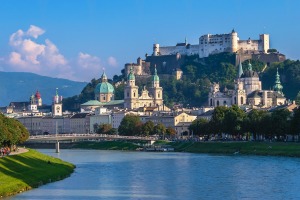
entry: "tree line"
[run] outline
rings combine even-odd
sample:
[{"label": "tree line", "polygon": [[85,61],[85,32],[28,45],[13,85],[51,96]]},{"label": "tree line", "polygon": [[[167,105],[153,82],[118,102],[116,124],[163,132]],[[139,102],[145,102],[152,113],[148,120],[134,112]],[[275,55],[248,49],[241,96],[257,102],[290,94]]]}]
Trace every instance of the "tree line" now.
[{"label": "tree line", "polygon": [[155,125],[152,121],[148,121],[144,123],[141,120],[139,116],[131,114],[125,116],[122,120],[118,129],[116,129],[112,128],[111,124],[99,124],[101,125],[95,124],[95,125],[94,129],[96,133],[101,134],[117,134],[125,136],[150,136],[155,135],[163,137],[171,137],[175,136],[176,132],[172,127],[166,127],[161,123],[159,123]]},{"label": "tree line", "polygon": [[231,107],[226,107],[222,106],[216,107],[213,113],[210,121],[202,118],[196,120],[190,125],[189,130],[193,132],[194,135],[205,137],[211,137],[220,138],[224,137],[224,134],[230,138],[239,140],[243,138],[248,140],[252,137],[253,140],[262,140],[266,139],[282,141],[286,140],[286,135],[292,135],[293,139],[299,138],[300,130],[300,108],[296,109],[293,113],[286,109],[277,109],[271,112],[260,110],[254,109],[247,113],[240,109],[238,106],[235,105]]},{"label": "tree line", "polygon": [[2,114],[0,114],[0,147],[10,147],[13,145],[15,145],[24,142],[28,139],[29,135],[29,133],[27,129],[25,128],[23,124],[15,119],[6,117]]}]

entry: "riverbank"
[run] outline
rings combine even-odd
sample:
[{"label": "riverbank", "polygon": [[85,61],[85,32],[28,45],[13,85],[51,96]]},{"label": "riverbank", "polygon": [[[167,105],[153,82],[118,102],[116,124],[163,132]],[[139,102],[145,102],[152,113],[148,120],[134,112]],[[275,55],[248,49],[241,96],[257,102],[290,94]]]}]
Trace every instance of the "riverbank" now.
[{"label": "riverbank", "polygon": [[[174,151],[179,152],[202,153],[224,154],[233,155],[231,154],[254,155],[277,156],[296,157],[300,157],[300,143],[268,142],[255,142],[251,141],[239,142],[228,142],[230,141],[222,142],[195,142],[183,141],[179,142],[157,141],[154,145],[158,146],[162,146],[167,145],[170,147],[174,148]],[[62,145],[61,142],[61,148],[70,149],[87,149],[110,150],[123,150],[134,151],[137,149],[141,149],[143,148],[142,144],[139,144],[126,141],[109,141],[93,142],[89,141],[85,142],[70,143]],[[27,147],[34,148],[55,148],[55,144],[46,144],[40,143],[38,144],[32,144]]]},{"label": "riverbank", "polygon": [[3,197],[13,195],[39,186],[47,183],[60,180],[68,176],[73,172],[75,167],[73,164],[65,162],[59,159],[49,156],[45,155],[34,150],[29,149],[29,151],[25,153],[14,155],[7,156],[0,158],[0,198]]},{"label": "riverbank", "polygon": [[176,151],[180,152],[203,153],[226,154],[232,154],[253,155],[277,156],[296,157],[300,157],[300,143],[294,143],[272,142],[215,142],[172,142],[167,144],[172,146]]}]

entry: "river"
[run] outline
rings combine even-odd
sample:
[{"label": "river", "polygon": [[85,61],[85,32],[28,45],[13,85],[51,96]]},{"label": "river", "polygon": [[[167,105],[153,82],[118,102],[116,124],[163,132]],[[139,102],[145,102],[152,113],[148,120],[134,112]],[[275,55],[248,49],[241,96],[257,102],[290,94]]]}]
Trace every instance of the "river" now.
[{"label": "river", "polygon": [[52,150],[38,150],[46,154],[74,163],[77,167],[72,175],[64,180],[44,185],[36,189],[8,198],[12,200],[19,199],[41,200],[42,199],[61,199],[65,200],[84,199],[184,199],[190,200],[198,199],[300,199],[300,159],[296,158],[253,156],[231,155],[233,156],[183,153],[172,153],[108,151],[94,150],[63,150],[58,154]]}]

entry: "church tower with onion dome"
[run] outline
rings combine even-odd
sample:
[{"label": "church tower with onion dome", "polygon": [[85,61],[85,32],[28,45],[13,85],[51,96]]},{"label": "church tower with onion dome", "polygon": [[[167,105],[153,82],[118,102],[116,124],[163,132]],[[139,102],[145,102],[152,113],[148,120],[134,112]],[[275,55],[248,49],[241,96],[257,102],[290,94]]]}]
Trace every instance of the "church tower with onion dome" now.
[{"label": "church tower with onion dome", "polygon": [[62,96],[59,96],[58,93],[58,88],[56,88],[56,94],[53,98],[52,109],[52,115],[55,116],[62,116],[62,98],[63,100]]},{"label": "church tower with onion dome", "polygon": [[157,70],[155,65],[154,74],[152,77],[152,87],[150,91],[151,91],[151,95],[154,99],[154,105],[159,106],[163,105],[163,89],[164,88],[160,87],[160,83],[159,76],[157,74]]}]

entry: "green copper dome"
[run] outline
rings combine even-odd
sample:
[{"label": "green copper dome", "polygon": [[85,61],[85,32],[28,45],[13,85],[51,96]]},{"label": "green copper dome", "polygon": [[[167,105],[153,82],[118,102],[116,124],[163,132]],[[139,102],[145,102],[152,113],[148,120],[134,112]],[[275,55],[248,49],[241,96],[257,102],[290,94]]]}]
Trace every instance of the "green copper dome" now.
[{"label": "green copper dome", "polygon": [[97,85],[94,91],[95,94],[103,94],[114,93],[114,88],[110,83],[106,82],[104,82],[97,84]]},{"label": "green copper dome", "polygon": [[114,89],[113,85],[107,82],[107,77],[104,71],[101,77],[102,81],[102,82],[97,84],[97,85],[94,91],[95,94],[103,94],[114,93]]},{"label": "green copper dome", "polygon": [[135,80],[135,78],[132,67],[130,68],[130,72],[128,76],[128,80]]}]

